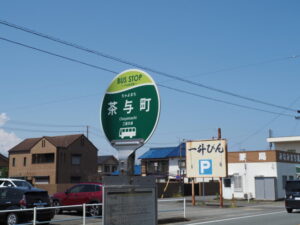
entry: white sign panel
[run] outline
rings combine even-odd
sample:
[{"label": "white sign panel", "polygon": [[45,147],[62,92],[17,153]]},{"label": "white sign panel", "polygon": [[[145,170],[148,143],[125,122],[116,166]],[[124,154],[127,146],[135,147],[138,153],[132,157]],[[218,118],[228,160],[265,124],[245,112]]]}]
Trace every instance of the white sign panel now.
[{"label": "white sign panel", "polygon": [[186,142],[186,161],[187,177],[203,178],[208,177],[227,177],[227,144],[226,140],[206,140],[204,141],[190,141]]}]

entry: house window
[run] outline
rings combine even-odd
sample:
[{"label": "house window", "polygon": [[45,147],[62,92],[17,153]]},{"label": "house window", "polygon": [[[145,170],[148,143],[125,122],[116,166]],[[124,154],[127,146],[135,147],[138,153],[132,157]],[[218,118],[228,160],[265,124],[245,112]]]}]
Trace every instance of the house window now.
[{"label": "house window", "polygon": [[16,161],[16,159],[14,157],[12,160],[12,166],[15,167]]},{"label": "house window", "polygon": [[81,161],[81,155],[79,154],[73,154],[72,157],[72,165],[80,165]]},{"label": "house window", "polygon": [[163,160],[161,161],[148,161],[147,164],[147,173],[150,174],[158,173],[163,174],[168,174],[168,161]]},{"label": "house window", "polygon": [[104,172],[109,173],[107,172],[112,172],[110,170],[110,166],[108,165],[104,165]]},{"label": "house window", "polygon": [[289,176],[289,180],[294,180],[294,176]]},{"label": "house window", "polygon": [[231,187],[231,178],[224,178],[224,187],[229,188],[227,187]]},{"label": "house window", "polygon": [[35,177],[35,184],[49,184],[49,176],[37,176],[39,177]]},{"label": "house window", "polygon": [[45,147],[46,143],[45,140],[42,140],[42,147]]},{"label": "house window", "polygon": [[178,160],[178,164],[179,168],[186,168],[186,161],[184,160]]},{"label": "house window", "polygon": [[236,175],[234,175],[234,191],[237,192],[241,192],[243,190],[242,185],[242,176]]},{"label": "house window", "polygon": [[32,157],[32,164],[50,163],[53,163],[54,161],[54,153],[48,153],[44,154],[33,154]]},{"label": "house window", "polygon": [[286,174],[285,176],[284,174],[282,177],[282,188],[285,189],[287,178]]},{"label": "house window", "polygon": [[26,157],[24,157],[23,161],[23,165],[25,168],[26,164],[26,159],[27,161]]}]

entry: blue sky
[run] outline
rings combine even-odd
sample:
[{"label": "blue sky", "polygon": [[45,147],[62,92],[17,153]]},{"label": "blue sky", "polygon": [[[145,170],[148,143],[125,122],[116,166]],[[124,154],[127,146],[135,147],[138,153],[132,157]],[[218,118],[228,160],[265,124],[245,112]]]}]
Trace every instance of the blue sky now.
[{"label": "blue sky", "polygon": [[[101,52],[210,86],[279,105],[300,109],[299,74],[300,58],[291,58],[300,54],[299,37],[300,1],[132,1],[1,1],[0,10],[0,19],[69,41]],[[33,124],[91,125],[90,138],[100,150],[100,154],[115,154],[116,152],[107,142],[100,127],[99,110],[105,90],[115,75],[28,49],[0,40],[0,116],[0,126],[0,142],[0,150],[5,153],[10,146],[25,138],[49,135],[66,134],[62,132],[44,133],[35,130],[84,132],[84,128],[65,127],[31,126]],[[268,128],[272,129],[274,136],[300,135],[299,122],[292,117],[281,116],[232,106],[165,89],[159,87],[161,98],[161,117],[156,131],[145,147],[138,151],[138,155],[150,147],[169,146],[177,145],[181,139],[209,139],[217,135],[217,127],[221,128],[223,137],[228,139],[229,151],[267,149]],[[5,38],[120,72],[133,67],[83,52],[0,24],[0,37]],[[149,72],[156,82],[206,96],[275,112],[296,115],[296,113],[243,100],[180,82]],[[29,122],[25,125],[19,122]]]}]

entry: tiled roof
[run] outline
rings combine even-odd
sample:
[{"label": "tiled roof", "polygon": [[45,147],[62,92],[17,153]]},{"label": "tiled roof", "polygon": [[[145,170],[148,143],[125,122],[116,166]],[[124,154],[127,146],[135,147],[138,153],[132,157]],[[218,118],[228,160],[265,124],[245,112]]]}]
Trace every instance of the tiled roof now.
[{"label": "tiled roof", "polygon": [[98,164],[102,164],[106,163],[109,159],[111,159],[115,161],[117,162],[115,163],[118,163],[117,159],[112,155],[101,155],[103,156],[98,156],[97,164],[98,162]]},{"label": "tiled roof", "polygon": [[0,153],[0,159],[1,157],[4,161],[8,161],[8,157],[7,157],[4,155]]},{"label": "tiled roof", "polygon": [[185,157],[185,143],[180,143],[182,144],[175,147],[167,147],[155,148],[151,148],[145,153],[141,156],[140,155],[139,159],[159,159],[177,157],[181,157],[179,156]]},{"label": "tiled roof", "polygon": [[82,136],[84,135],[82,134],[76,134],[74,135],[57,136],[49,137],[50,136],[45,136],[45,139],[49,141],[51,143],[57,147],[62,147],[66,148],[76,140]]},{"label": "tiled roof", "polygon": [[84,135],[82,134],[76,134],[74,135],[55,136],[51,137],[47,136],[36,138],[29,138],[24,140],[20,143],[8,151],[10,152],[10,153],[18,151],[29,151],[35,145],[43,138],[44,138],[57,147],[67,147],[71,144],[76,140],[82,136]]},{"label": "tiled roof", "polygon": [[9,150],[9,152],[22,151],[27,151],[31,149],[40,139],[41,141],[41,138],[29,138],[24,140],[20,143]]}]

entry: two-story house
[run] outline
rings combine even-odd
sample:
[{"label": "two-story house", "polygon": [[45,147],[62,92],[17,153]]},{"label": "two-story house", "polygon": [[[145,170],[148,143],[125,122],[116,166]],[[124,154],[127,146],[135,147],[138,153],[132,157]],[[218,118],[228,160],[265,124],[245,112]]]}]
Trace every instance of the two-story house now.
[{"label": "two-story house", "polygon": [[97,174],[97,149],[90,140],[89,140],[82,134],[78,134],[74,135],[56,136],[51,137],[47,136],[36,138],[30,138],[26,139],[11,149],[9,151],[9,175],[10,177],[26,179],[34,184],[52,184],[77,183],[91,180],[91,178]]},{"label": "two-story house", "polygon": [[185,158],[186,154],[186,150],[185,143],[181,143],[180,145],[173,147],[150,148],[150,149],[138,158],[141,159],[142,176],[151,175],[156,176],[159,180],[163,182],[169,179],[179,179],[185,177],[186,171]]}]

